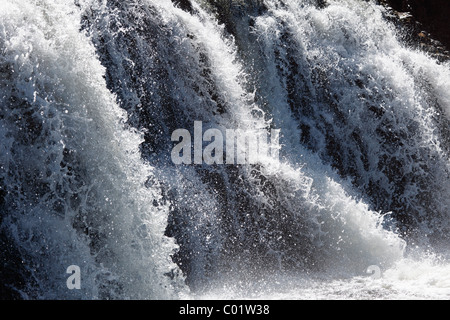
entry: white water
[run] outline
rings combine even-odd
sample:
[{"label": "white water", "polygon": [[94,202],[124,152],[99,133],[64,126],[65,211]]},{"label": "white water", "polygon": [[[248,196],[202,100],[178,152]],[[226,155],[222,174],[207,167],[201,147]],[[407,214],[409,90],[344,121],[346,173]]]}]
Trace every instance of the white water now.
[{"label": "white water", "polygon": [[[26,298],[59,298],[64,297],[81,298],[124,297],[144,299],[148,297],[165,298],[176,296],[172,283],[163,274],[175,268],[169,256],[175,246],[173,241],[163,236],[167,218],[167,207],[156,207],[152,204],[161,197],[157,188],[145,188],[144,183],[152,173],[152,168],[142,162],[138,148],[142,137],[136,132],[125,128],[126,114],[116,105],[114,96],[106,88],[103,77],[104,71],[97,58],[93,46],[80,31],[80,15],[73,3],[45,1],[32,2],[8,1],[2,8],[1,18],[2,50],[2,146],[1,162],[2,177],[11,205],[3,222],[9,234],[19,246],[23,261],[30,275],[30,288],[24,288],[22,295]],[[82,291],[68,291],[66,287],[66,268],[74,263],[82,268]],[[76,166],[71,169],[63,166],[64,161]],[[12,103],[11,96],[17,97],[18,103]]]},{"label": "white water", "polygon": [[336,279],[328,274],[309,277],[295,276],[271,277],[250,283],[244,283],[240,281],[225,281],[212,290],[194,297],[197,299],[220,300],[239,299],[243,300],[250,299],[279,300],[428,300],[449,300],[449,287],[448,264],[443,264],[432,259],[421,258],[420,261],[409,259],[403,259],[398,264],[382,273],[382,278],[374,278],[366,275],[353,277],[349,279]]},{"label": "white water", "polygon": [[[449,163],[445,140],[439,134],[435,119],[450,111],[449,64],[440,65],[422,53],[405,48],[397,41],[394,28],[383,20],[380,7],[358,1],[333,1],[323,10],[305,1],[266,1],[267,11],[256,17],[250,33],[245,32],[246,20],[229,16],[240,27],[234,43],[208,11],[208,4],[194,5],[195,15],[174,7],[171,1],[141,1],[117,7],[83,1],[79,7],[68,1],[45,1],[25,2],[8,0],[1,14],[1,125],[0,184],[7,192],[3,228],[17,246],[26,269],[31,274],[25,288],[17,288],[24,298],[175,298],[354,299],[425,298],[448,299],[450,295],[449,265],[446,259],[427,254],[429,234],[440,240],[439,253],[448,253]],[[282,130],[281,160],[267,159],[257,170],[244,166],[236,169],[216,168],[175,167],[169,162],[170,131],[183,125],[188,130],[195,120],[202,120],[212,127],[253,129],[274,127]],[[426,218],[417,225],[424,236],[405,243],[388,213],[393,198],[377,207],[367,190],[375,180],[380,190],[392,196],[396,185],[379,165],[383,157],[400,159],[407,186],[401,195],[405,215],[410,210]],[[333,170],[324,129],[330,129],[341,148],[343,175]],[[82,266],[82,291],[69,291],[65,286],[65,268],[73,263]],[[188,283],[183,285],[183,277],[168,278],[165,274],[180,271],[170,257],[177,247],[182,253],[182,263],[188,264]],[[142,134],[126,124],[128,115],[130,125],[149,130],[156,142],[144,152],[150,163],[141,160]],[[380,139],[379,128],[387,125],[403,139],[401,148]],[[371,279],[364,271],[373,264],[382,269],[382,279]],[[299,143],[303,130],[299,123],[310,125],[311,137],[307,143]],[[366,109],[369,104],[386,111],[380,120]],[[366,149],[362,150],[351,138],[356,129]],[[344,116],[338,117],[329,107],[333,98]],[[90,22],[89,37],[81,29],[82,16]],[[174,239],[164,235],[168,222],[174,228]],[[371,157],[366,161],[354,156],[364,152]],[[292,57],[299,67],[292,72]],[[415,184],[415,175],[426,182]],[[430,190],[434,197],[423,201]]]}]

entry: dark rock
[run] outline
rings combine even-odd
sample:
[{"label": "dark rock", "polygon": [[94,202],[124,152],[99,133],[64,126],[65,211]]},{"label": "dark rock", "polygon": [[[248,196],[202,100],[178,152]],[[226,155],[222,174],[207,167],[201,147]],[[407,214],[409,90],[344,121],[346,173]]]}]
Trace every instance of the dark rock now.
[{"label": "dark rock", "polygon": [[445,61],[450,59],[450,53],[448,52],[450,48],[450,20],[448,16],[450,13],[450,2],[446,0],[379,0],[379,3],[391,7],[397,23],[408,31],[409,35],[405,37],[408,43],[415,45],[421,49],[428,52],[440,61]]},{"label": "dark rock", "polygon": [[175,4],[174,5],[180,8],[185,11],[192,13],[194,11],[192,5],[191,1],[189,0],[173,0],[171,1]]},{"label": "dark rock", "polygon": [[12,240],[8,237],[4,231],[0,229],[0,263],[2,266],[0,269],[0,300],[21,300],[22,298],[19,292],[24,289],[26,279],[29,279],[30,275],[26,271],[21,260],[21,256]]}]

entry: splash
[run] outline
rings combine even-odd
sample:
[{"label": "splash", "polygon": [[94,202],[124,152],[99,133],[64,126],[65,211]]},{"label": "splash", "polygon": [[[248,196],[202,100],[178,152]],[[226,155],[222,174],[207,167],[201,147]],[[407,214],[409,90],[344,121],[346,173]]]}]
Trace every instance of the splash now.
[{"label": "splash", "polygon": [[[406,297],[448,298],[447,264],[448,242],[449,142],[450,66],[400,43],[398,30],[384,18],[384,9],[370,1],[199,1],[183,2],[166,0],[33,2],[25,4],[10,0],[7,4],[0,28],[2,52],[1,61],[0,199],[2,230],[14,261],[23,266],[11,288],[25,298],[65,297],[111,299],[211,298],[363,298],[374,299]],[[200,164],[174,164],[170,156],[174,146],[171,135],[178,128],[190,128],[195,121],[201,121],[204,129],[259,131],[279,130],[279,157],[260,157],[252,165]],[[65,267],[78,264],[84,276],[81,291],[67,291]],[[375,280],[365,273],[369,266],[378,266],[382,276]],[[443,258],[429,258],[427,251],[439,253]]]}]

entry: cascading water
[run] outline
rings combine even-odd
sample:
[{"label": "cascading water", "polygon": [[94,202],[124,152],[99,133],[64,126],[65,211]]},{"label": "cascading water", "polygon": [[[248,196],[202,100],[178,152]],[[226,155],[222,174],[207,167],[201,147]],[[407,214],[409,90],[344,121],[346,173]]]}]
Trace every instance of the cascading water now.
[{"label": "cascading water", "polygon": [[[33,299],[72,298],[86,299],[267,298],[450,298],[448,267],[450,164],[449,158],[450,66],[400,43],[397,29],[384,18],[385,10],[371,1],[344,0],[336,1],[203,1],[137,0],[21,1],[6,0],[0,17],[0,73],[0,184],[2,287],[5,297]],[[171,133],[180,127],[194,133],[194,121],[202,121],[203,129],[281,130],[279,158],[267,157],[252,165],[175,165],[171,158]],[[70,265],[79,265],[82,273],[81,290],[67,290],[65,269]],[[382,269],[382,278],[375,281],[364,272],[371,265]]]},{"label": "cascading water", "polygon": [[[164,275],[177,269],[169,257],[175,248],[174,241],[164,236],[168,207],[158,203],[162,196],[156,183],[151,187],[145,187],[146,180],[153,176],[152,169],[141,158],[139,147],[141,135],[125,126],[126,116],[107,87],[103,78],[104,69],[96,58],[94,48],[85,36],[80,33],[79,12],[71,2],[12,2],[7,2],[2,11],[1,104],[1,142],[2,232],[17,255],[3,257],[6,263],[17,260],[23,271],[17,274],[17,282],[11,284],[23,298],[58,298],[65,296],[76,298],[112,298],[119,297],[142,298],[167,298],[173,296],[175,282]],[[79,265],[84,275],[82,290],[66,291],[66,268],[71,265]]]}]

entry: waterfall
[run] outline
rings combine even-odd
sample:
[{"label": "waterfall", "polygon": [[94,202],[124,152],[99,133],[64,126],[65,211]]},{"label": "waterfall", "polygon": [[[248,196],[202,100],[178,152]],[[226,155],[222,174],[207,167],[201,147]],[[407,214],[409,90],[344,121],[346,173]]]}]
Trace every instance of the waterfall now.
[{"label": "waterfall", "polygon": [[[423,287],[430,297],[449,298],[448,257],[450,190],[449,132],[450,108],[450,65],[402,43],[399,29],[386,19],[386,9],[372,1],[348,0],[308,1],[279,0],[249,1],[92,0],[24,1],[7,0],[0,24],[1,65],[0,92],[0,235],[5,274],[14,274],[4,284],[11,296],[27,299],[174,299],[190,297],[325,298],[357,296],[367,298],[423,295]],[[175,164],[171,156],[175,144],[171,133],[182,128],[207,147],[206,131],[226,134],[227,130],[268,133],[280,130],[278,156],[260,156],[253,164]],[[66,267],[77,264],[81,270],[81,290],[68,290]],[[382,282],[373,282],[366,272],[369,265],[382,269]],[[194,123],[202,122],[202,131],[195,132]],[[237,152],[245,152],[245,146],[237,144]]]},{"label": "waterfall", "polygon": [[[19,280],[18,291],[23,298],[56,298],[74,293],[74,298],[110,298],[119,297],[142,298],[166,298],[174,296],[173,281],[163,274],[177,270],[170,257],[175,248],[174,241],[164,236],[169,206],[160,203],[162,195],[157,183],[147,188],[145,184],[154,174],[152,168],[141,158],[139,147],[142,141],[142,134],[126,125],[127,114],[118,106],[114,95],[106,87],[103,68],[96,57],[95,49],[87,37],[80,32],[80,12],[71,2],[54,3],[50,1],[22,2],[10,1],[2,12],[1,143],[2,229],[17,250],[23,271],[19,276],[27,280]],[[81,291],[68,291],[66,285],[66,268],[71,265],[79,265],[84,276]]]}]

